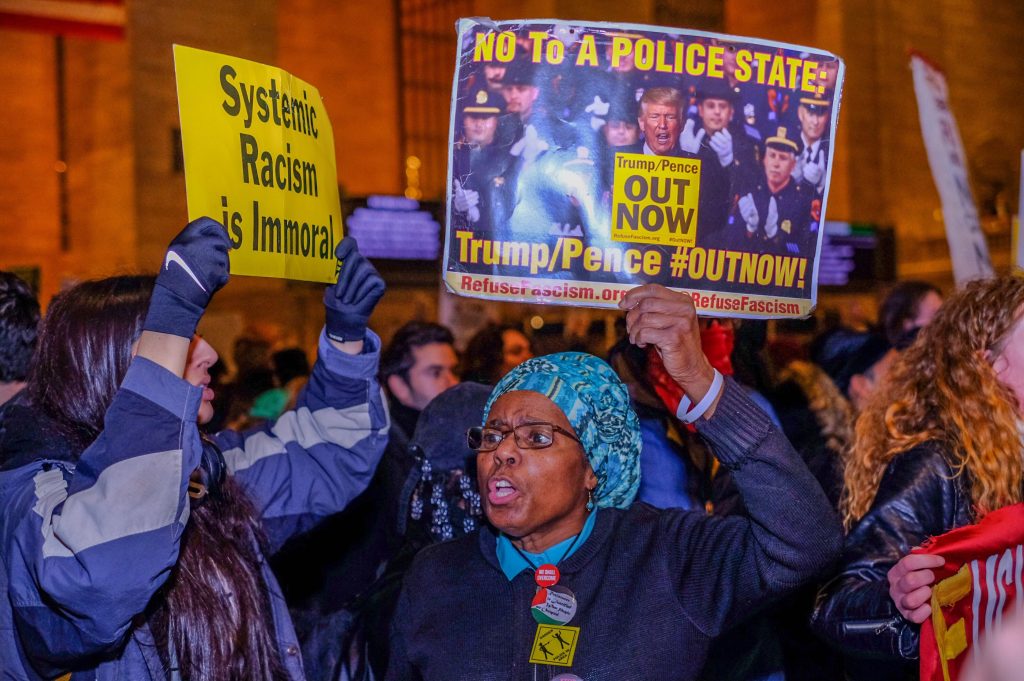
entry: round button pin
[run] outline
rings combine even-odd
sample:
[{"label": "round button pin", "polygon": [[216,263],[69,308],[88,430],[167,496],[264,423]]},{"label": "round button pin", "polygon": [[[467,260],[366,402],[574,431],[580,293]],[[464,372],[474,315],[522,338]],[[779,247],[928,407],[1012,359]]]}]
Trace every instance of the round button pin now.
[{"label": "round button pin", "polygon": [[538,586],[544,588],[556,585],[560,579],[560,571],[554,564],[545,564],[538,567],[535,572],[535,581]]},{"label": "round button pin", "polygon": [[571,590],[564,586],[557,585],[546,588],[538,588],[531,605],[531,612],[535,620],[541,624],[551,624],[564,625],[571,621],[577,610],[577,602]]}]

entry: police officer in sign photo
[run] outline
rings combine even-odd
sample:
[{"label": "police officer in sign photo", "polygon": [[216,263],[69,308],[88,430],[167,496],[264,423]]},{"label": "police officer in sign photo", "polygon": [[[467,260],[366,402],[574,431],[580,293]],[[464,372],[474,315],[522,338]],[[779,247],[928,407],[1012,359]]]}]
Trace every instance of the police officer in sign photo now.
[{"label": "police officer in sign photo", "polygon": [[797,112],[800,129],[800,136],[803,148],[797,159],[793,174],[794,180],[805,182],[812,186],[820,197],[823,194],[827,175],[826,171],[829,154],[829,139],[827,133],[829,125],[830,105],[830,98],[801,97]]},{"label": "police officer in sign photo", "polygon": [[469,100],[462,108],[462,132],[453,149],[453,222],[460,229],[468,228],[487,231],[493,229],[496,221],[503,224],[509,216],[501,215],[509,201],[499,196],[504,190],[505,175],[515,159],[508,154],[511,142],[508,126],[499,125],[500,119],[505,113],[505,101],[502,96],[483,87],[470,94]]},{"label": "police officer in sign photo", "polygon": [[766,251],[787,255],[809,257],[814,253],[817,237],[818,223],[812,214],[812,203],[816,196],[815,189],[808,184],[796,181],[792,175],[803,146],[790,127],[779,126],[774,134],[766,139],[761,172],[753,186],[745,192],[741,191],[729,218],[730,231],[737,244],[744,243],[737,228],[742,225],[745,229],[746,251],[757,247],[754,242],[762,242],[767,245]]}]

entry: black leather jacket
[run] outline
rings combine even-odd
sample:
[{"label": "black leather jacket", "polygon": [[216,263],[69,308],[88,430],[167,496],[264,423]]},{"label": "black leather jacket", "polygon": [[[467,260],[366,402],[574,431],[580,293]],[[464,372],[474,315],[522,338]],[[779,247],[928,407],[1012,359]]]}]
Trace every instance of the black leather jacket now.
[{"label": "black leather jacket", "polygon": [[[929,538],[973,522],[968,484],[963,475],[954,477],[949,453],[940,442],[927,442],[899,455],[888,464],[872,507],[850,532],[845,542],[840,572],[821,589],[812,619],[812,628],[821,636],[851,657],[869,657],[890,662],[879,666],[892,673],[909,668],[908,662],[918,659],[919,627],[901,616],[888,592],[887,572],[901,558]],[[873,678],[889,676],[883,673]]]}]

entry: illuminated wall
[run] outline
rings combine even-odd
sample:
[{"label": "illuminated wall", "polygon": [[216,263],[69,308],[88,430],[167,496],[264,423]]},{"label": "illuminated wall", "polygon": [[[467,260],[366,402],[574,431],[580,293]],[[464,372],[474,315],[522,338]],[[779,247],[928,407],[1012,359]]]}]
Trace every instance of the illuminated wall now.
[{"label": "illuminated wall", "polygon": [[834,51],[846,60],[847,76],[839,122],[839,142],[829,201],[830,218],[891,224],[896,227],[899,276],[906,278],[923,278],[951,288],[952,278],[938,194],[931,176],[920,131],[908,55],[910,49],[921,51],[946,71],[952,104],[971,169],[971,180],[996,268],[1009,266],[1010,214],[1016,212],[1020,152],[1024,145],[1024,117],[1010,104],[1020,98],[1024,57],[1019,45],[1024,23],[1024,3],[988,3],[965,0],[801,0],[783,3],[765,3],[754,0],[727,0],[726,27],[730,32],[810,44]]},{"label": "illuminated wall", "polygon": [[[337,2],[330,0],[235,0],[129,1],[123,39],[109,42],[0,28],[0,74],[6,93],[0,137],[0,267],[38,266],[45,300],[68,281],[115,272],[153,269],[165,245],[186,220],[184,182],[176,154],[177,109],[170,48],[173,41],[279,65],[319,87],[334,126],[340,182],[347,194],[400,193],[406,188],[405,159],[414,150],[409,133],[421,111],[407,92],[419,73],[431,73],[432,82],[443,82],[452,67],[445,49],[409,48],[421,20],[431,27],[431,40],[442,41],[458,14],[490,15],[495,18],[535,17],[660,23],[804,43],[834,51],[846,59],[848,67],[830,201],[830,218],[894,224],[898,233],[899,272],[950,286],[949,260],[938,212],[939,202],[927,165],[907,61],[907,49],[918,48],[947,69],[954,109],[972,168],[972,179],[997,265],[1008,263],[1009,213],[1016,211],[1019,153],[1024,143],[1024,118],[1018,110],[1024,54],[1017,44],[1024,29],[1024,3],[986,3],[964,0],[798,0],[766,4],[760,0],[699,0],[694,2],[597,0],[438,0],[428,17],[417,1]],[[310,348],[321,320],[318,286],[239,277],[216,301],[207,329],[225,344],[245,326],[259,326]],[[411,315],[434,317],[438,292],[434,285],[398,284],[374,320],[385,331]],[[440,147],[422,169],[426,198],[441,198],[444,150]],[[446,131],[432,131],[433,144],[443,144]],[[405,26],[404,39],[395,38],[397,25]]]}]

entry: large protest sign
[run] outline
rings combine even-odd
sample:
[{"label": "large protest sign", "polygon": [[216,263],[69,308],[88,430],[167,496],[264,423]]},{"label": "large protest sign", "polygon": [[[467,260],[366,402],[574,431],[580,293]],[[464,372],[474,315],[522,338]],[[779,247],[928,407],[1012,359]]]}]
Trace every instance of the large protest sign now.
[{"label": "large protest sign", "polygon": [[232,273],[332,283],[338,274],[334,248],[343,236],[332,129],[317,89],[280,69],[236,58],[177,45],[174,50],[189,216],[190,220],[207,214],[225,224],[234,249],[231,255]]},{"label": "large protest sign", "polygon": [[993,271],[986,240],[981,228],[976,206],[970,187],[966,157],[955,119],[950,108],[947,82],[943,73],[919,54],[910,56],[919,117],[930,167],[940,196],[943,216],[955,280],[959,286],[969,280],[990,277]]},{"label": "large protest sign", "polygon": [[956,681],[972,653],[977,653],[985,644],[985,637],[1003,626],[1004,620],[1024,617],[1024,504],[1015,504],[990,513],[976,524],[959,528],[934,538],[914,552],[943,556],[945,564],[934,569],[936,580],[930,600],[931,617],[922,624],[920,643],[920,678],[924,681]]},{"label": "large protest sign", "polygon": [[459,54],[453,90],[449,190],[444,280],[458,294],[493,299],[610,307],[633,285],[652,282],[691,292],[702,314],[743,317],[801,317],[816,306],[817,269],[844,66],[836,55],[797,46],[701,32],[643,26],[545,21],[496,22],[464,19],[459,22]]}]

